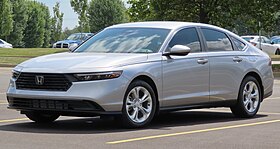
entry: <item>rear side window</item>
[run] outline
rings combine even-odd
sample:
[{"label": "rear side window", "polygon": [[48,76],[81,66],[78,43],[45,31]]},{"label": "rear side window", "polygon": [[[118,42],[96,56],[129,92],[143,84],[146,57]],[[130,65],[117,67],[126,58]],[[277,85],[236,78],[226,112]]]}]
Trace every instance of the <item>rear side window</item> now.
[{"label": "rear side window", "polygon": [[201,47],[199,39],[198,34],[195,28],[186,28],[188,29],[183,29],[179,31],[175,34],[173,38],[169,44],[169,46],[170,48],[174,46],[175,45],[183,45],[187,46],[191,49],[191,53],[199,52],[201,51]]},{"label": "rear side window", "polygon": [[245,44],[239,40],[231,36],[231,38],[234,44],[237,48],[237,49],[241,51],[245,48],[246,44]]},{"label": "rear side window", "polygon": [[254,37],[242,37],[243,39],[249,42],[251,42],[249,41],[254,39]]},{"label": "rear side window", "polygon": [[223,33],[219,31],[208,29],[202,29],[202,31],[206,40],[206,42],[208,49],[209,52],[224,51],[233,51],[233,48],[231,43],[228,37]]}]

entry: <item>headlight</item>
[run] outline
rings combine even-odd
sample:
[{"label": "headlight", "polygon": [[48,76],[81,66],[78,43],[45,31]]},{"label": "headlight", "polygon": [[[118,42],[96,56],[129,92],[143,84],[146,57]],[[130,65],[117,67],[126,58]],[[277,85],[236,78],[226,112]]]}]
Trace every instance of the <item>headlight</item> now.
[{"label": "headlight", "polygon": [[19,77],[20,73],[21,72],[17,71],[13,70],[12,73],[12,77],[13,79],[17,79]]},{"label": "headlight", "polygon": [[74,74],[75,77],[80,81],[87,81],[100,80],[109,79],[118,78],[122,73],[122,71],[111,71],[113,72],[109,72],[93,73],[78,74]]},{"label": "headlight", "polygon": [[77,47],[79,45],[76,43],[73,43],[69,44],[69,47]]}]

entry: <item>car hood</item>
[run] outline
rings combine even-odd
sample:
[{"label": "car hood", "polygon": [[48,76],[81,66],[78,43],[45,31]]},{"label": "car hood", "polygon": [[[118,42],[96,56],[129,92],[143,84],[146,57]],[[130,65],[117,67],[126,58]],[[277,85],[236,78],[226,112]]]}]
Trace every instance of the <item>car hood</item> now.
[{"label": "car hood", "polygon": [[128,54],[118,53],[60,53],[58,54],[53,54],[39,57],[31,59],[22,63],[18,65],[15,69],[21,69],[18,71],[29,72],[35,72],[48,73],[52,72],[61,73],[84,72],[110,71],[119,67],[127,65],[139,63],[147,61],[147,54],[132,54],[126,53]]}]

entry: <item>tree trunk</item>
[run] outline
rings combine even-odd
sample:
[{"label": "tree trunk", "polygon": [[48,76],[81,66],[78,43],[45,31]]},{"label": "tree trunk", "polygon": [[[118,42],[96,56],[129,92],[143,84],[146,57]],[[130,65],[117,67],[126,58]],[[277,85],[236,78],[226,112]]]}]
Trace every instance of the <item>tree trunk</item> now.
[{"label": "tree trunk", "polygon": [[209,22],[208,13],[205,11],[203,1],[200,2],[199,13],[199,21],[200,23],[204,23],[209,24]]}]

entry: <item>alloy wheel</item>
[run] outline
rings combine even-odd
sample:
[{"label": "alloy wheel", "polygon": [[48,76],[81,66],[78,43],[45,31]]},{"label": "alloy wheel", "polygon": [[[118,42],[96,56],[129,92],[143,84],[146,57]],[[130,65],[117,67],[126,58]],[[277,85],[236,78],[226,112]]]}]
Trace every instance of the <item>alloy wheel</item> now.
[{"label": "alloy wheel", "polygon": [[125,105],[126,103],[126,110],[127,114],[130,119],[131,120],[136,123],[141,123],[147,120],[151,114],[152,110],[153,103],[152,101],[152,97],[150,93],[146,88],[138,86],[135,86],[128,94],[127,99]]},{"label": "alloy wheel", "polygon": [[259,91],[257,85],[253,81],[249,81],[249,83],[248,81],[244,87],[243,92],[243,103],[246,110],[251,113],[256,111],[255,110],[258,108],[259,101],[260,103]]}]

